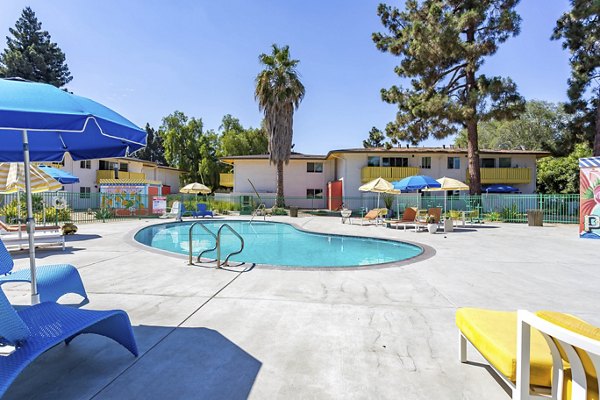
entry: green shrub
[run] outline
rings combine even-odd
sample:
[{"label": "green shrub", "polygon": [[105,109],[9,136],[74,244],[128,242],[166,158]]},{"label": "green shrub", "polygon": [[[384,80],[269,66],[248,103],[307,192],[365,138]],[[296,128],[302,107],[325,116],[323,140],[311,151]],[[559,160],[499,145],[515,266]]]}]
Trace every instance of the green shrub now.
[{"label": "green shrub", "polygon": [[95,211],[95,218],[99,220],[103,220],[112,218],[113,217],[113,213],[111,209],[106,207],[105,207]]},{"label": "green shrub", "polygon": [[272,215],[288,215],[286,210],[284,208],[274,207],[272,209]]}]

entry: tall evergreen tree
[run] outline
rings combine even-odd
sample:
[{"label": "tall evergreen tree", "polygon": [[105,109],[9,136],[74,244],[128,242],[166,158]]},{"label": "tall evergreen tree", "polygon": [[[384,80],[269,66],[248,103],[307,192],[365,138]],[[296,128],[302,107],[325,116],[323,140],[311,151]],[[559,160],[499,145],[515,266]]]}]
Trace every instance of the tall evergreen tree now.
[{"label": "tall evergreen tree", "polygon": [[260,54],[259,59],[264,68],[256,78],[255,98],[259,104],[259,109],[264,112],[266,129],[269,137],[269,161],[276,164],[277,186],[277,198],[276,202],[278,207],[284,207],[283,165],[288,163],[291,155],[293,132],[293,115],[305,95],[305,89],[299,78],[296,68],[300,60],[290,59],[289,46],[280,47],[273,43],[271,54]]},{"label": "tall evergreen tree", "polygon": [[218,152],[219,156],[253,155],[258,154],[266,154],[268,151],[268,138],[264,129],[244,128],[237,118],[228,114],[223,117],[222,123],[219,129],[221,132],[219,139],[219,148]]},{"label": "tall evergreen tree", "polygon": [[575,142],[587,141],[593,147],[593,156],[600,156],[600,0],[571,0],[572,9],[561,16],[556,25],[552,38],[556,40],[564,39],[563,48],[570,50],[571,77],[568,82],[568,92],[569,102],[565,110],[574,116],[570,127],[571,134],[570,141],[564,144],[565,152],[571,151]]},{"label": "tall evergreen tree", "polygon": [[401,78],[410,78],[410,86],[382,89],[382,99],[386,102],[399,105],[396,120],[386,126],[386,136],[416,144],[430,136],[440,139],[456,133],[460,127],[468,130],[469,185],[471,194],[481,193],[477,123],[490,119],[512,119],[524,108],[524,99],[517,93],[516,86],[509,78],[489,77],[478,72],[485,58],[494,54],[500,44],[519,33],[520,18],[514,9],[519,0],[406,0],[404,11],[384,4],[379,5],[378,14],[388,33],[373,33],[373,39],[378,49],[401,57],[400,65],[394,69]]},{"label": "tall evergreen tree", "polygon": [[211,187],[216,187],[218,180],[218,170],[216,152],[218,137],[212,130],[204,131],[203,123],[200,118],[188,118],[183,112],[176,111],[163,119],[159,132],[162,138],[165,151],[165,157],[170,166],[186,171],[180,178],[183,183],[200,182]]},{"label": "tall evergreen tree", "polygon": [[363,148],[379,148],[385,146],[385,136],[383,132],[376,127],[372,127],[369,133],[368,139],[363,140]]},{"label": "tall evergreen tree", "polygon": [[7,46],[0,56],[0,77],[18,77],[37,82],[45,82],[60,88],[69,83],[72,79],[64,54],[57,44],[52,42],[49,32],[42,30],[42,25],[31,8],[26,7],[23,11],[14,28],[8,28],[11,36],[7,36]]},{"label": "tall evergreen tree", "polygon": [[140,159],[155,162],[162,166],[167,164],[165,157],[165,150],[163,144],[163,140],[156,130],[147,123],[145,127],[147,134],[147,145],[143,148],[134,153],[134,156]]}]

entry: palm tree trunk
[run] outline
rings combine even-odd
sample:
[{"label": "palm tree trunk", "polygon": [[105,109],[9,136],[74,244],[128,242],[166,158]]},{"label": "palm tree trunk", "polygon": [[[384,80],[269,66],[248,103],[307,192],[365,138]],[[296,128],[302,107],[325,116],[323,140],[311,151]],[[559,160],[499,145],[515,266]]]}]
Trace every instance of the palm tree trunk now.
[{"label": "palm tree trunk", "polygon": [[277,189],[277,193],[276,206],[279,207],[285,207],[284,190],[283,167],[284,163],[283,160],[278,160],[276,166]]}]

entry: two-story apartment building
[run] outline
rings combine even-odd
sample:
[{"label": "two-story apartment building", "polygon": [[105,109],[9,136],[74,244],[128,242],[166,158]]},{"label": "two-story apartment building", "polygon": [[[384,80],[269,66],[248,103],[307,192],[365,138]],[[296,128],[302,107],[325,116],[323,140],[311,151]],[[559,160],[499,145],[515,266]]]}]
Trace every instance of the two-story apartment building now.
[{"label": "two-story apartment building", "polygon": [[[289,164],[284,169],[284,194],[288,204],[304,207],[326,207],[326,195],[335,181],[342,189],[335,192],[345,198],[359,198],[369,195],[357,190],[361,185],[378,177],[382,177],[389,181],[395,181],[411,175],[427,175],[437,178],[445,176],[464,181],[468,181],[468,161],[466,149],[452,148],[399,147],[390,149],[380,148],[366,148],[332,150],[326,155],[313,155],[293,154]],[[534,193],[536,180],[536,160],[549,154],[545,152],[517,150],[480,150],[481,182],[483,187],[493,184],[507,184],[515,187],[523,193]],[[221,174],[221,185],[232,188],[232,196],[254,194],[248,180],[252,181],[258,192],[266,197],[273,197],[276,190],[275,166],[269,164],[268,155],[225,157],[221,161],[234,166],[232,174]],[[321,200],[320,204],[314,198]]]}]

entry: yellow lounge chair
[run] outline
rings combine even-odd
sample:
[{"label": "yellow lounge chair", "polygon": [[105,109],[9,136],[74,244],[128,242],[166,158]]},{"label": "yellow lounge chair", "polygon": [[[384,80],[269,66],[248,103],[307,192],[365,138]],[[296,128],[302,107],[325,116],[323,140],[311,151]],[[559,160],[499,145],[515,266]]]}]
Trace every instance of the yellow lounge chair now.
[{"label": "yellow lounge chair", "polygon": [[490,364],[497,374],[512,389],[512,398],[521,400],[537,398],[541,395],[552,395],[553,399],[585,400],[598,399],[598,372],[600,368],[600,330],[573,316],[557,312],[541,311],[534,314],[526,311],[508,312],[468,308],[462,308],[456,312],[456,323],[459,329],[459,358],[461,362],[467,362],[467,342],[471,343]]}]

